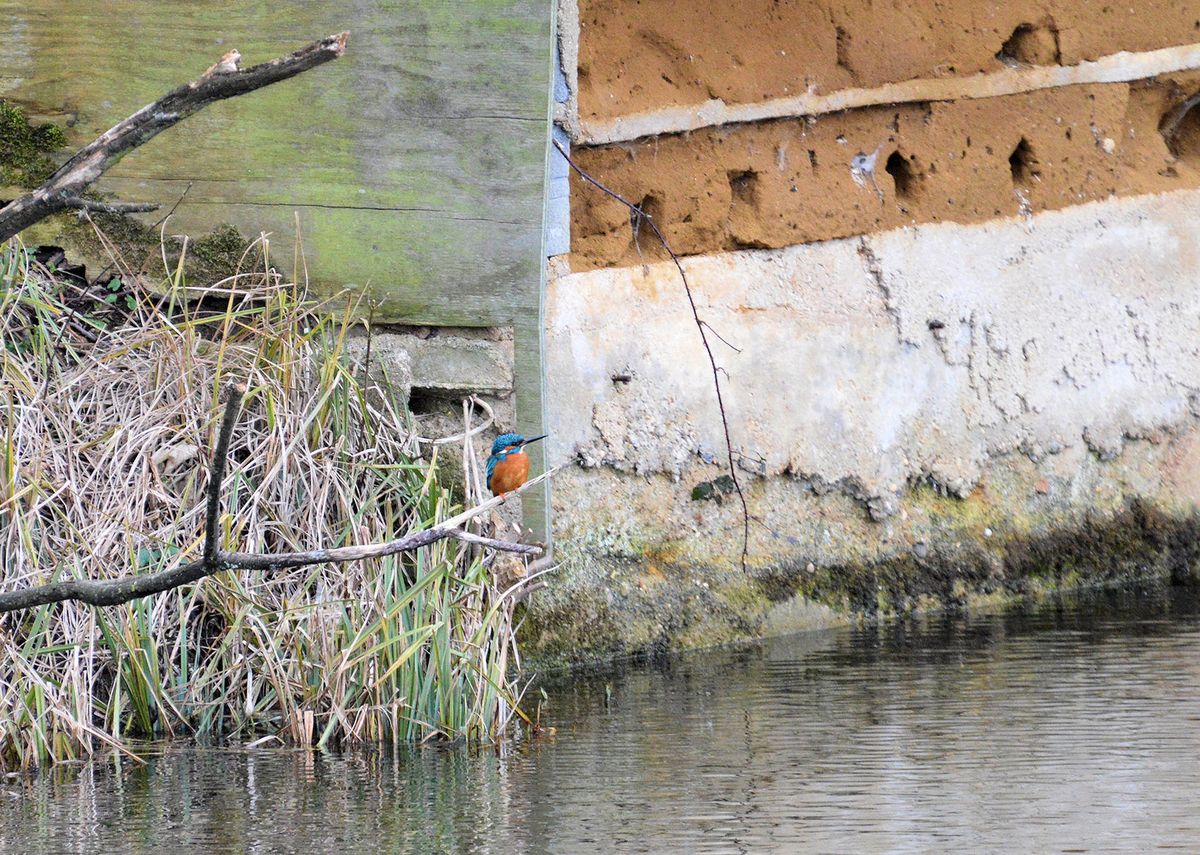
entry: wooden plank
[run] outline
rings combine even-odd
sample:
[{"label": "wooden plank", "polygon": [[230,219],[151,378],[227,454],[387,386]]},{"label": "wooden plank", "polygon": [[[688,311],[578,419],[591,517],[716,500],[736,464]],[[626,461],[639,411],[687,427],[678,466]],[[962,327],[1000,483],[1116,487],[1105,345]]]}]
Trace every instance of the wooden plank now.
[{"label": "wooden plank", "polygon": [[417,322],[485,325],[510,321],[518,310],[536,307],[551,44],[550,3],[516,0],[444,3],[437,0],[383,0],[337,4],[298,2],[228,4],[179,0],[114,0],[102,3],[53,0],[0,0],[0,97],[18,101],[39,117],[66,120],[73,143],[84,142],[178,83],[195,77],[227,49],[237,46],[247,64],[273,57],[329,32],[351,30],[350,50],[342,60],[283,85],[213,106],[129,156],[100,187],[129,199],[174,201],[184,179],[196,182],[173,222],[177,230],[200,234],[218,223],[233,222],[249,235],[266,228],[290,243],[294,210],[300,210],[311,280],[323,289],[369,284],[389,315]]},{"label": "wooden plank", "polygon": [[[548,0],[362,0],[336,4],[283,0],[274,3],[168,0],[0,0],[0,97],[20,103],[33,118],[65,125],[73,145],[82,144],[179,83],[195,78],[228,49],[237,47],[245,66],[281,55],[325,34],[351,31],[346,57],[279,86],[214,105],[132,153],[102,181],[99,189],[129,201],[175,202],[189,182],[193,186],[171,222],[171,233],[201,234],[222,223],[235,223],[246,237],[271,231],[279,264],[290,264],[298,211],[310,283],[319,294],[350,288],[365,290],[377,305],[375,320],[448,325],[512,325],[515,330],[518,428],[529,435],[542,432],[541,298],[544,270],[542,243],[554,3]],[[545,491],[528,502],[527,523],[545,534]]]}]

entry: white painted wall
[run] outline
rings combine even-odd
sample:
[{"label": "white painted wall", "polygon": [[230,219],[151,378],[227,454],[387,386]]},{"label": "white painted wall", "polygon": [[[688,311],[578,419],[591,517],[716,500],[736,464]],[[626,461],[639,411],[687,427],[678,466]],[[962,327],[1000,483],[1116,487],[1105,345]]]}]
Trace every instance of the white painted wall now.
[{"label": "white painted wall", "polygon": [[[968,495],[992,461],[1018,450],[1037,458],[1084,446],[1103,458],[1119,456],[1125,437],[1153,437],[1191,425],[1200,376],[1200,191],[1117,199],[1034,216],[973,226],[932,225],[776,251],[748,251],[686,260],[703,318],[741,352],[715,344],[723,368],[734,441],[747,467],[770,479],[783,476],[838,485],[866,501],[879,519],[900,511],[907,482],[929,476],[958,495]],[[552,462],[578,458],[587,466],[681,479],[680,492],[714,472],[701,455],[723,453],[710,372],[677,275],[670,264],[553,275],[547,297],[547,359]],[[632,374],[630,383],[613,383],[614,374]]]}]

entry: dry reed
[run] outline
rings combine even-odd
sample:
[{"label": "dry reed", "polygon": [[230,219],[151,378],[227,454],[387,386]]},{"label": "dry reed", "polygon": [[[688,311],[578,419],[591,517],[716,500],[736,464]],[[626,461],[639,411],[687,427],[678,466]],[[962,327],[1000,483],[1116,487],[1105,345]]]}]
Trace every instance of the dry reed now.
[{"label": "dry reed", "polygon": [[[342,355],[349,328],[309,305],[269,267],[265,239],[256,249],[258,269],[208,293],[205,311],[186,301],[180,276],[168,277],[166,299],[141,291],[122,299],[126,322],[107,325],[67,307],[66,297],[113,303],[107,295],[72,295],[15,242],[0,257],[0,591],[73,577],[99,579],[163,570],[198,556],[202,547],[207,463],[219,419],[218,389],[231,377],[250,389],[233,438],[221,520],[222,548],[272,553],[382,541],[430,526],[454,513],[435,463],[417,462],[408,418],[383,396],[368,393]],[[0,766],[25,767],[86,756],[104,747],[130,752],[137,739],[182,735],[211,740],[270,734],[301,744],[322,746],[363,740],[496,739],[515,715],[512,612],[477,549],[456,541],[443,541],[414,552],[378,560],[274,573],[228,572],[161,595],[106,609],[64,602],[0,617]]]}]

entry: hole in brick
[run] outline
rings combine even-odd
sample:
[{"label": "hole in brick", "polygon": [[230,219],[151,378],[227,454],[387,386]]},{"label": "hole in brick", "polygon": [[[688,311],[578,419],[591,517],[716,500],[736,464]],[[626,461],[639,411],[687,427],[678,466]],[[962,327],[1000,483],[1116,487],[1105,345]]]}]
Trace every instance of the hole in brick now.
[{"label": "hole in brick", "polygon": [[849,50],[851,42],[851,38],[849,33],[843,26],[836,26],[836,65],[847,71],[852,71],[849,60]]},{"label": "hole in brick", "polygon": [[1060,54],[1058,32],[1052,23],[1047,22],[1042,24],[1023,23],[1017,26],[996,55],[997,59],[1009,66],[1025,65],[1052,65],[1060,63]]},{"label": "hole in brick", "polygon": [[747,250],[768,249],[772,248],[771,244],[765,241],[751,237],[747,238],[735,236],[732,237],[730,245],[733,250]]},{"label": "hole in brick", "polygon": [[1029,142],[1023,136],[1008,158],[1013,184],[1018,187],[1027,187],[1040,178],[1039,162]]},{"label": "hole in brick", "polygon": [[414,416],[429,416],[440,415],[453,417],[458,416],[461,421],[462,399],[462,394],[444,389],[412,387],[410,394],[408,408],[410,413]]},{"label": "hole in brick", "polygon": [[731,196],[729,224],[732,249],[756,249],[768,247],[760,238],[761,222],[758,213],[758,174],[752,170],[727,172]]},{"label": "hole in brick", "polygon": [[752,170],[744,171],[730,172],[728,176],[731,193],[732,201],[754,206],[757,201],[757,192],[758,174]]},{"label": "hole in brick", "polygon": [[639,234],[645,224],[641,221],[643,215],[653,220],[658,224],[662,211],[660,199],[651,194],[644,196],[637,206],[640,211],[641,215],[636,211],[630,211],[630,225],[635,235]]},{"label": "hole in brick", "polygon": [[1160,130],[1170,151],[1177,159],[1194,167],[1200,167],[1200,93],[1197,93],[1165,116],[1160,126]]},{"label": "hole in brick", "polygon": [[911,199],[916,195],[920,179],[920,173],[914,168],[912,163],[898,151],[894,151],[889,156],[885,165],[885,170],[893,179],[896,196],[900,199]]}]

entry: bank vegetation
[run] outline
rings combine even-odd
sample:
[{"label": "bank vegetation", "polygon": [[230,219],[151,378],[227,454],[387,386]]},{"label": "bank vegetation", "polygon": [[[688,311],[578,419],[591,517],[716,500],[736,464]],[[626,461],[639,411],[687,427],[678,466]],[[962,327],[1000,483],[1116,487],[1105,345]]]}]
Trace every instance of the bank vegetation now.
[{"label": "bank vegetation", "polygon": [[[13,239],[0,252],[0,593],[70,578],[104,580],[161,572],[195,559],[204,547],[208,463],[221,423],[221,389],[234,377],[246,387],[243,409],[231,436],[219,523],[220,548],[269,554],[383,542],[428,529],[454,515],[465,497],[452,497],[437,461],[420,460],[410,418],[345,358],[351,327],[273,271],[265,238],[248,250],[243,273],[198,293],[187,288],[180,263],[155,282],[119,267],[103,282],[72,279]],[[456,539],[444,539],[415,550],[361,561],[277,570],[231,570],[158,595],[102,608],[68,600],[0,615],[0,764],[11,769],[80,758],[104,749],[136,754],[141,740],[177,736],[211,740],[281,741],[322,747],[370,740],[497,739],[517,716],[513,606],[528,578],[521,569],[499,573],[493,551]]]}]

